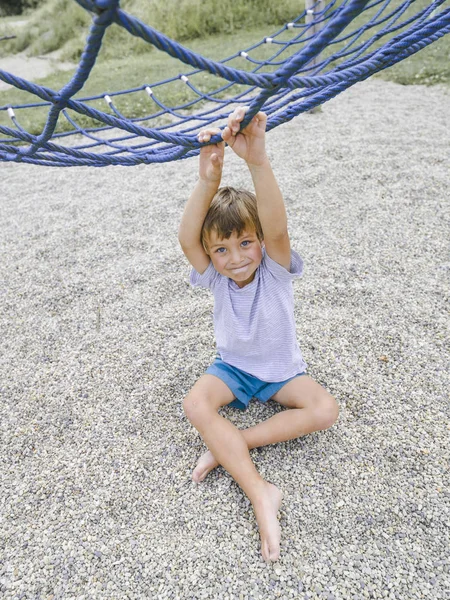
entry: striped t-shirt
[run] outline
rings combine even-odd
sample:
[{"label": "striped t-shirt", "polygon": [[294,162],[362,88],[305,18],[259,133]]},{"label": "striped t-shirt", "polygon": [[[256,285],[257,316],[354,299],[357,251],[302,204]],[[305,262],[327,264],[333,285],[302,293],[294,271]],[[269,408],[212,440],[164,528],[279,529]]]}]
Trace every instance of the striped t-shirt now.
[{"label": "striped t-shirt", "polygon": [[218,273],[211,262],[202,275],[192,268],[190,279],[191,285],[210,288],[214,296],[214,327],[218,354],[223,361],[248,373],[266,382],[280,382],[306,370],[306,364],[302,357],[296,337],[296,328],[294,316],[293,280],[303,274],[303,261],[295,251],[291,250],[291,263],[289,271],[269,257],[263,248],[262,260],[256,271],[253,281],[241,288],[232,280]]}]

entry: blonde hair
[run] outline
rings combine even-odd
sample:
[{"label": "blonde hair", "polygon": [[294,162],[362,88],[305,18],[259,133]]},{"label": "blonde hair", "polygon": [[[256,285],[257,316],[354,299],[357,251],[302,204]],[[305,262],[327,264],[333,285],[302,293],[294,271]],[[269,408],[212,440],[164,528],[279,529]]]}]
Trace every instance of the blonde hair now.
[{"label": "blonde hair", "polygon": [[247,228],[254,230],[259,241],[262,242],[263,238],[263,232],[258,215],[256,197],[253,193],[245,190],[240,190],[227,186],[221,188],[216,192],[206,216],[202,227],[201,236],[201,242],[206,252],[208,252],[207,242],[207,238],[210,232],[214,231],[220,239],[229,239],[234,232],[238,236]]}]

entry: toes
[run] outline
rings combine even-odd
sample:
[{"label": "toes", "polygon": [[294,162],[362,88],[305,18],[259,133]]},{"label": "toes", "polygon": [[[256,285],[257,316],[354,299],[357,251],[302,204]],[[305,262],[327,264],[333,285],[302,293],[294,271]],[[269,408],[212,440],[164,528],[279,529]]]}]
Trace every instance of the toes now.
[{"label": "toes", "polygon": [[192,478],[195,483],[199,483],[203,481],[206,477],[209,471],[204,469],[198,468],[197,470],[197,468],[193,470]]},{"label": "toes", "polygon": [[270,554],[268,542],[264,541],[261,544],[261,550],[263,558],[266,563],[269,562],[270,562]]},{"label": "toes", "polygon": [[263,541],[261,545],[261,551],[263,558],[266,563],[275,562],[279,560],[280,556],[280,549],[277,545],[275,548],[271,548],[269,541]]},{"label": "toes", "polygon": [[193,472],[192,477],[192,479],[195,483],[199,483],[201,480],[202,482],[202,476],[198,471],[196,468]]},{"label": "toes", "polygon": [[272,562],[277,562],[280,556],[280,551],[278,547],[277,549],[269,551],[269,560]]},{"label": "toes", "polygon": [[261,551],[263,558],[265,562],[275,562],[279,560],[280,554],[280,547],[276,544],[271,547],[270,540],[265,540],[261,542]]}]

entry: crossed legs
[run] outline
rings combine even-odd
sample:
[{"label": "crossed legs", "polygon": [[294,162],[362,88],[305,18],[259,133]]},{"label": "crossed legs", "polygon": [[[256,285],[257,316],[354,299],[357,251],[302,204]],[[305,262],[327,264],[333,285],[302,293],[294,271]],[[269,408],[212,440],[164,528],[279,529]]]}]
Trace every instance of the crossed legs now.
[{"label": "crossed legs", "polygon": [[256,447],[293,439],[311,432],[328,428],[336,421],[338,414],[337,403],[328,392],[308,376],[303,376],[293,379],[274,395],[273,400],[293,410],[278,413],[266,421],[245,430],[239,430],[229,421],[217,413],[219,408],[232,402],[234,396],[225,383],[215,376],[207,374],[198,380],[184,401],[184,408],[187,418],[199,432],[208,448],[208,452],[202,456],[193,474],[193,480],[202,481],[211,469],[220,464],[229,472],[247,496],[252,504],[260,531],[262,555],[265,561],[274,561],[279,558],[280,532],[277,515],[281,502],[281,491],[274,485],[265,481],[258,473],[250,457],[249,450]]}]

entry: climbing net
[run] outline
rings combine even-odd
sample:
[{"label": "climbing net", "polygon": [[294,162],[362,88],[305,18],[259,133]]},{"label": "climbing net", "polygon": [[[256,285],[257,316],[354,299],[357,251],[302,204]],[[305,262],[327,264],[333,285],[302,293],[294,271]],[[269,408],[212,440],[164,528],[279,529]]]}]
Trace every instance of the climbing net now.
[{"label": "climbing net", "polygon": [[[236,105],[249,105],[244,127],[260,109],[268,115],[268,130],[327,101],[359,81],[408,57],[450,32],[450,0],[435,0],[426,5],[418,0],[318,0],[291,22],[269,36],[221,61],[213,61],[195,53],[123,11],[118,0],[75,0],[93,15],[93,23],[76,73],[62,89],[56,90],[29,82],[0,69],[0,80],[36,97],[34,102],[0,105],[0,160],[55,166],[79,166],[134,165],[142,163],[164,162],[191,157],[199,153],[198,131],[207,126],[223,127],[228,115]],[[131,89],[84,97],[80,93],[96,61],[105,31],[113,22],[180,61],[180,70],[175,76]],[[27,131],[21,124],[21,110],[47,110],[46,121],[40,132]],[[134,96],[140,107],[144,101],[149,106],[144,117],[125,113],[119,107],[123,95]],[[218,141],[220,136],[214,136],[210,142]]]}]

